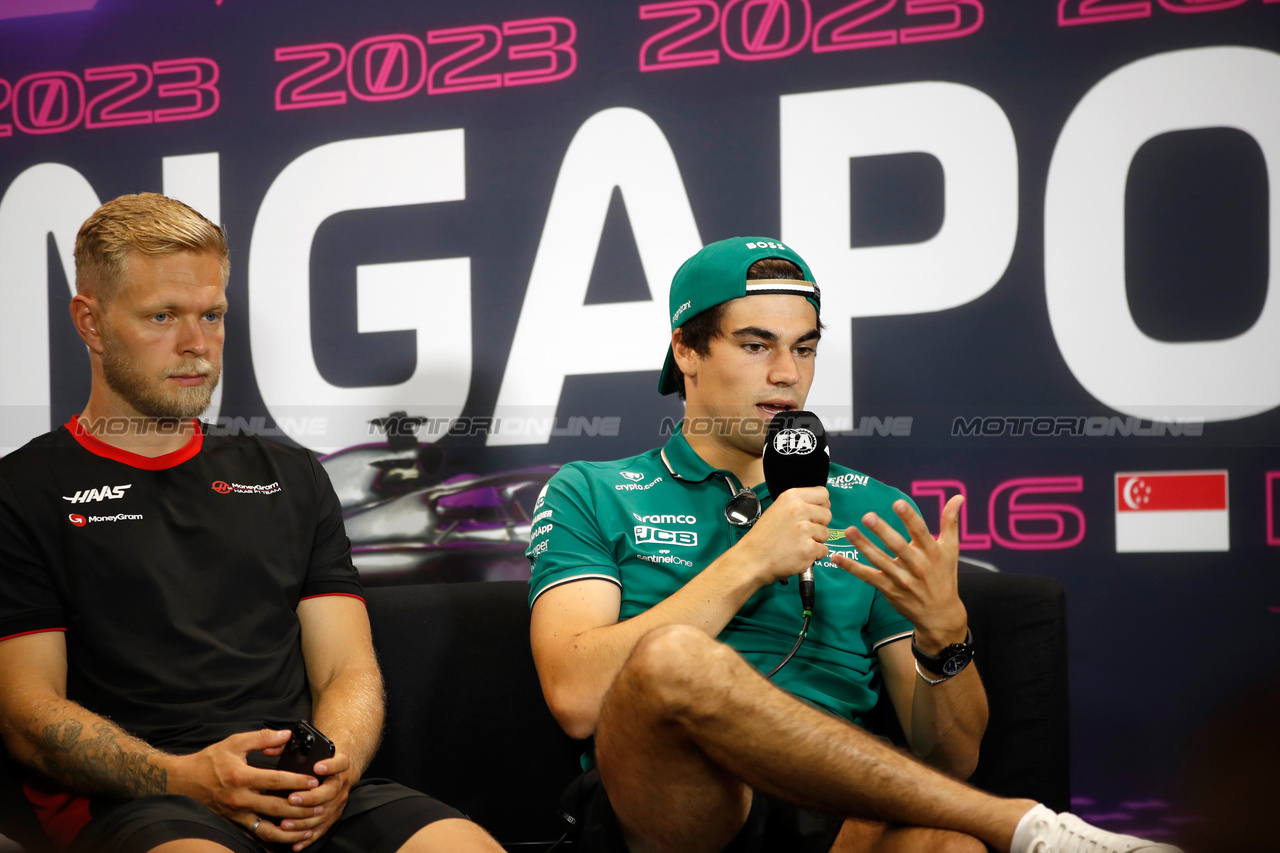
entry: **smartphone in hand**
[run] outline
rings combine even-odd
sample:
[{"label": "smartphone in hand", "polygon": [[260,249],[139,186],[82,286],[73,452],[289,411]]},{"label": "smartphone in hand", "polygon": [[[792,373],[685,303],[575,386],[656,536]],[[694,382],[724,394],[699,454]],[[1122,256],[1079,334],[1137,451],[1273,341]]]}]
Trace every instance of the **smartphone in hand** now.
[{"label": "smartphone in hand", "polygon": [[[281,730],[287,729],[292,732],[291,738],[285,745],[279,759],[277,770],[324,778],[315,773],[314,767],[317,762],[333,757],[336,751],[333,742],[306,720],[286,723],[266,722],[267,726]],[[264,791],[265,794],[286,797],[294,791]]]}]

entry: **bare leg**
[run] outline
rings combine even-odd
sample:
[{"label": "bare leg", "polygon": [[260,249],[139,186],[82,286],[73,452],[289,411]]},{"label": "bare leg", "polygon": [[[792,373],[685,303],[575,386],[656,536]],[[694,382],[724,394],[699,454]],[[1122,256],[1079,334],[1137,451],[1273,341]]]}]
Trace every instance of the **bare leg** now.
[{"label": "bare leg", "polygon": [[229,849],[215,842],[203,839],[194,838],[176,840],[164,843],[152,849],[149,853],[232,853]]},{"label": "bare leg", "polygon": [[475,850],[479,853],[502,853],[502,849],[492,837],[480,827],[471,821],[456,818],[436,821],[424,827],[408,839],[398,853],[463,853]]},{"label": "bare leg", "polygon": [[987,847],[975,837],[951,831],[916,827],[892,827],[882,822],[856,819],[847,819],[829,853],[926,853],[986,853]]},{"label": "bare leg", "polygon": [[633,850],[717,850],[729,841],[745,819],[753,789],[806,808],[907,827],[942,829],[981,839],[999,850],[1009,850],[1017,821],[1036,803],[1029,800],[1001,800],[928,768],[856,727],[806,705],[765,680],[734,651],[690,627],[676,625],[657,629],[641,639],[605,698],[596,735],[596,752],[603,782]]}]

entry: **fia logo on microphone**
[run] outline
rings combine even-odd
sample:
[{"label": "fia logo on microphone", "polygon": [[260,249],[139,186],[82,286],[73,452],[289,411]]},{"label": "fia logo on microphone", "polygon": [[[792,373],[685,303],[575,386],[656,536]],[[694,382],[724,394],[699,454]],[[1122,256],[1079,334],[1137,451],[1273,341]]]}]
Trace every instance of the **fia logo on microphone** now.
[{"label": "fia logo on microphone", "polygon": [[817,441],[813,432],[803,428],[788,428],[778,432],[774,439],[774,448],[779,454],[786,455],[808,454],[816,451]]}]

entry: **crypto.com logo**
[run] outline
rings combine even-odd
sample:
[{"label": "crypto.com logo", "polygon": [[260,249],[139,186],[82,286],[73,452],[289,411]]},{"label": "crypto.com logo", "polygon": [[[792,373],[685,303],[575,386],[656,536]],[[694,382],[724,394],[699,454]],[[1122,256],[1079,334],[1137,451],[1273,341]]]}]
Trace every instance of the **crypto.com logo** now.
[{"label": "crypto.com logo", "polygon": [[98,0],[0,0],[0,20],[7,19],[34,17],[70,12],[85,11],[93,9],[97,4]]}]

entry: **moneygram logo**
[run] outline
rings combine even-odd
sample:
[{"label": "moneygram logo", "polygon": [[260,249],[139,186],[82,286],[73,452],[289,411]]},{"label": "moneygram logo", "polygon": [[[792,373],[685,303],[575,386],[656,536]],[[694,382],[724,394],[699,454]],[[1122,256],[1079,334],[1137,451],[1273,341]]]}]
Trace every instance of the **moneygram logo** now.
[{"label": "moneygram logo", "polygon": [[688,531],[674,531],[643,525],[638,525],[633,528],[636,544],[653,543],[666,545],[693,546],[698,545],[698,537],[696,532]]},{"label": "moneygram logo", "polygon": [[220,480],[213,482],[211,488],[219,494],[259,494],[266,495],[278,493],[282,490],[278,482],[264,485],[248,485],[236,483],[229,483]]},{"label": "moneygram logo", "polygon": [[139,514],[119,513],[107,516],[100,516],[94,515],[86,516],[74,513],[68,515],[68,520],[74,525],[78,527],[83,527],[90,523],[110,522],[143,520],[143,515]]}]

